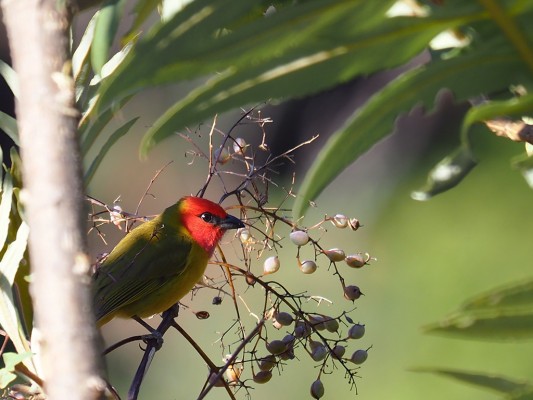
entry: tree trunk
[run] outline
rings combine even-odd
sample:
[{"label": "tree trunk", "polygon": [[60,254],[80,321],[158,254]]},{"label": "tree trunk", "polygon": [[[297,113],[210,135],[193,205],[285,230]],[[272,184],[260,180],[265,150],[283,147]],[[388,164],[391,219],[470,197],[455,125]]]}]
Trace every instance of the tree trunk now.
[{"label": "tree trunk", "polygon": [[101,399],[105,384],[102,373],[98,333],[91,307],[88,272],[90,264],[86,251],[85,218],[85,206],[77,130],[79,114],[75,107],[73,82],[71,74],[69,48],[69,30],[70,18],[67,0],[1,0],[14,67],[18,74],[20,85],[20,94],[17,105],[17,112],[23,164],[24,191],[22,195],[30,228],[31,290],[35,313],[35,325],[39,329],[41,374],[45,381],[45,390],[49,399]]}]

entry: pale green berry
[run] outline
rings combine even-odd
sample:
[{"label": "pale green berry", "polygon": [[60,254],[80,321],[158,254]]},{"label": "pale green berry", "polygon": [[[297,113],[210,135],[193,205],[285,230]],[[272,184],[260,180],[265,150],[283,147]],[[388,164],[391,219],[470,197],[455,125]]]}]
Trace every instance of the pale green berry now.
[{"label": "pale green berry", "polygon": [[352,355],[350,360],[355,364],[359,365],[365,362],[368,356],[368,352],[366,350],[360,349],[361,350],[356,350]]},{"label": "pale green berry", "polygon": [[291,232],[289,236],[291,241],[296,245],[299,246],[303,246],[308,243],[309,239],[309,234],[308,236],[307,232],[298,230],[299,231],[295,231]]},{"label": "pale green berry", "polygon": [[311,274],[315,272],[317,268],[317,266],[315,262],[311,260],[307,260],[299,264],[299,269],[305,274]]},{"label": "pale green berry", "polygon": [[321,380],[317,379],[317,380],[313,382],[310,389],[310,393],[314,400],[315,399],[319,399],[324,396],[325,390],[324,391],[324,386]]},{"label": "pale green berry", "polygon": [[263,269],[263,275],[273,274],[274,273],[278,271],[280,267],[280,262],[278,256],[272,256],[267,258],[264,262]]},{"label": "pale green berry", "polygon": [[325,251],[326,256],[331,260],[329,261],[336,262],[343,261],[345,258],[345,254],[343,250],[338,248],[334,248]]}]

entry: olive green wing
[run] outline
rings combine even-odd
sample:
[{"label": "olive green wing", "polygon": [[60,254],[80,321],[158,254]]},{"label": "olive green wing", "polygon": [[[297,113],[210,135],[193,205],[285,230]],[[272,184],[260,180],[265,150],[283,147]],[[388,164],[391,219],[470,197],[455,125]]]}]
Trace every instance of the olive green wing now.
[{"label": "olive green wing", "polygon": [[184,272],[189,262],[192,247],[192,243],[188,237],[172,228],[168,228],[154,220],[140,226],[128,234],[113,250],[95,274],[93,280],[94,307],[97,320],[101,320],[128,305],[153,293],[159,289],[167,282],[177,277]]}]

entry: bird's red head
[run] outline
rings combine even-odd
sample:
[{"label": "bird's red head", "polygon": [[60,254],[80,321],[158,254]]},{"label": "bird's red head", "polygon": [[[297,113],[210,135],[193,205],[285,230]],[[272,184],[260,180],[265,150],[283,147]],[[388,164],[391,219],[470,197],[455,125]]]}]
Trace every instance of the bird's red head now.
[{"label": "bird's red head", "polygon": [[225,210],[218,204],[202,198],[189,196],[181,199],[179,209],[180,209],[181,221],[192,237],[208,254],[212,254],[217,244],[222,237],[226,230],[245,227],[241,220],[233,216],[227,214]]}]

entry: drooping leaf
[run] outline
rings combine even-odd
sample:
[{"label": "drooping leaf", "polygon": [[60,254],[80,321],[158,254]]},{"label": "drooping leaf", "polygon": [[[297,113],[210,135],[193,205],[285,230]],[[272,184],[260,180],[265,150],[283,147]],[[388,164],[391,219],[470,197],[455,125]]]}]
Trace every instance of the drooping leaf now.
[{"label": "drooping leaf", "polygon": [[434,368],[427,368],[423,367],[414,369],[412,370],[416,372],[426,372],[435,374],[454,379],[464,383],[472,384],[481,388],[488,389],[504,394],[511,394],[533,389],[532,383],[520,381],[502,376],[499,376],[491,374],[470,372],[452,369]]},{"label": "drooping leaf", "polygon": [[461,307],[461,310],[468,311],[474,311],[491,309],[497,311],[519,309],[533,309],[533,280],[528,280],[507,285],[487,291],[479,295],[465,301]]},{"label": "drooping leaf", "polygon": [[18,97],[19,91],[18,80],[16,72],[6,63],[2,60],[0,60],[0,74],[4,79],[15,97]]},{"label": "drooping leaf", "polygon": [[411,195],[412,199],[423,201],[428,200],[435,195],[444,192],[457,185],[477,164],[469,144],[463,144],[451,154],[439,162],[430,172],[425,186],[417,191],[413,192]]},{"label": "drooping leaf", "polygon": [[76,91],[76,101],[79,102],[87,87],[88,81],[90,74],[90,56],[91,48],[94,38],[94,34],[99,11],[97,11],[89,22],[79,43],[73,54],[72,59],[73,76],[75,81]]},{"label": "drooping leaf", "polygon": [[85,183],[89,184],[96,171],[98,167],[109,150],[122,136],[124,136],[138,119],[138,116],[123,125],[116,130],[109,138],[93,161],[85,174]]},{"label": "drooping leaf", "polygon": [[17,123],[15,119],[9,115],[1,111],[0,112],[0,127],[11,139],[17,146],[19,145],[18,130]]},{"label": "drooping leaf", "polygon": [[[18,353],[22,354],[30,351],[16,307],[12,292],[12,289],[16,273],[25,253],[29,231],[28,225],[23,221],[18,229],[16,239],[8,245],[6,252],[0,261],[0,325],[8,334]],[[31,360],[24,359],[24,363],[32,372],[36,372]]]},{"label": "drooping leaf", "polygon": [[157,7],[163,0],[138,0],[134,7],[135,18],[131,28],[125,36],[122,41],[125,43],[130,42],[137,35],[139,30],[141,26],[154,11]]},{"label": "drooping leaf", "polygon": [[533,309],[492,309],[490,310],[467,312],[459,312],[437,323],[428,325],[423,329],[426,333],[450,335],[455,337],[467,339],[499,341],[525,339],[529,339],[533,338]]}]

